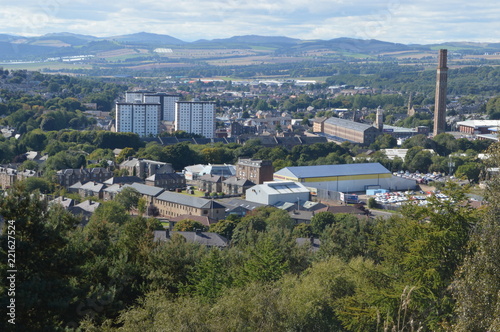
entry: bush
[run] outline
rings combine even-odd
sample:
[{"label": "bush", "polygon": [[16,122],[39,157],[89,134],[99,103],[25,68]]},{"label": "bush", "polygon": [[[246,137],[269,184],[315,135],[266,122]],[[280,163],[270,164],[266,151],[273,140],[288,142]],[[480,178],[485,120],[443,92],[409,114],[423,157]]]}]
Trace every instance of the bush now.
[{"label": "bush", "polygon": [[368,200],[367,204],[368,208],[375,208],[377,205],[375,198],[371,197]]}]

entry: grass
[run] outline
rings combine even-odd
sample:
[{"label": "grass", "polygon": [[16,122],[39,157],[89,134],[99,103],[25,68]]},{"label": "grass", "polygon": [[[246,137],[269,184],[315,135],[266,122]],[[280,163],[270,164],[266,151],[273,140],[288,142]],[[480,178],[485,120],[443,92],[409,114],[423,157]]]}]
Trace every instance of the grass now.
[{"label": "grass", "polygon": [[199,197],[205,197],[205,192],[197,190],[194,190],[194,194],[190,194],[186,192],[188,191],[183,190],[185,191],[180,192],[180,194],[183,194],[188,196]]}]

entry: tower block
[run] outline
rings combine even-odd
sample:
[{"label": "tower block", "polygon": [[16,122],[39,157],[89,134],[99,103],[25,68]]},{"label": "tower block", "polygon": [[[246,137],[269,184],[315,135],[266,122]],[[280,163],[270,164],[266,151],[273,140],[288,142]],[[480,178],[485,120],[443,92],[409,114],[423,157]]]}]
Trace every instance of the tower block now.
[{"label": "tower block", "polygon": [[447,65],[447,50],[442,48],[439,52],[439,57],[436,80],[435,104],[434,113],[434,126],[433,135],[435,136],[445,131],[446,125],[446,109],[447,87],[448,68]]}]

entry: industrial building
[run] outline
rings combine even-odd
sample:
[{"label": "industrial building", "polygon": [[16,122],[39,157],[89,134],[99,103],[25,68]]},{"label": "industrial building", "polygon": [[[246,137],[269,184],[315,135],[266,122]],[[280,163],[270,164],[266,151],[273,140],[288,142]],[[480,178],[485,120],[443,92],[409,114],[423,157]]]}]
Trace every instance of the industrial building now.
[{"label": "industrial building", "polygon": [[369,189],[374,189],[378,188],[394,190],[403,190],[414,189],[416,186],[416,181],[410,180],[395,176],[392,173],[379,163],[362,163],[358,164],[328,165],[286,167],[274,173],[274,181],[292,181],[299,182],[308,188],[311,188],[337,192],[363,192]]},{"label": "industrial building", "polygon": [[381,131],[377,128],[371,125],[333,117],[326,119],[319,119],[314,122],[313,127],[313,132],[322,133],[340,141],[345,140],[365,145],[369,145],[375,142],[377,136],[381,135]]},{"label": "industrial building", "polygon": [[246,200],[252,202],[268,205],[274,205],[280,202],[301,202],[309,201],[310,197],[310,190],[300,183],[292,181],[267,181],[262,184],[254,186],[246,190]]}]

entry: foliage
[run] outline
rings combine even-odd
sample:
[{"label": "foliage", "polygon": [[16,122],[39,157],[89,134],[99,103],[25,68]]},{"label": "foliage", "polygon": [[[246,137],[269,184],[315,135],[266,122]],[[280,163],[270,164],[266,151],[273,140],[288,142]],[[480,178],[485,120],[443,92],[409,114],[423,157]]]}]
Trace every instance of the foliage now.
[{"label": "foliage", "polygon": [[141,194],[135,188],[128,186],[123,188],[122,188],[120,192],[116,195],[115,200],[117,202],[122,205],[125,209],[129,211],[133,209],[138,207],[138,204],[141,197]]},{"label": "foliage", "polygon": [[205,231],[209,228],[199,222],[189,219],[185,219],[178,222],[174,225],[174,231]]}]

